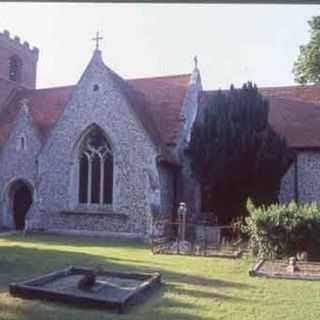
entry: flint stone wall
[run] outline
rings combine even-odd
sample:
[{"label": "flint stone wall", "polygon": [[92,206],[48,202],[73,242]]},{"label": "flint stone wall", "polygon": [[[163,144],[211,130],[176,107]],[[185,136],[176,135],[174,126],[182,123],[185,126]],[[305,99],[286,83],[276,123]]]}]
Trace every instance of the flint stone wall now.
[{"label": "flint stone wall", "polygon": [[[53,130],[39,158],[39,170],[41,178],[39,186],[39,205],[42,215],[40,228],[46,229],[85,230],[111,232],[123,232],[147,235],[151,220],[151,211],[147,196],[148,188],[144,174],[144,170],[149,170],[157,179],[159,185],[159,176],[156,164],[156,158],[157,152],[150,138],[145,131],[125,98],[111,77],[109,71],[99,59],[94,59],[89,65],[73,94],[62,116]],[[77,147],[83,134],[93,124],[99,126],[106,134],[110,141],[113,152],[114,169],[113,176],[113,200],[112,207],[104,211],[99,215],[77,214],[78,208]],[[99,90],[93,91],[95,85],[99,85]],[[70,211],[74,214],[65,214]]]},{"label": "flint stone wall", "polygon": [[[12,212],[10,205],[9,193],[14,182],[18,180],[22,180],[33,190],[33,198],[34,204],[37,200],[37,194],[34,189],[37,181],[37,170],[36,157],[40,147],[40,143],[37,134],[31,125],[31,123],[28,115],[21,111],[20,111],[13,129],[6,143],[1,150],[0,157],[0,179],[1,201],[1,209],[0,222],[2,226],[9,228],[14,228]],[[25,137],[25,150],[20,150],[19,145],[21,136]]]},{"label": "flint stone wall", "polygon": [[[316,151],[298,151],[297,158],[297,194],[296,196],[300,204],[304,204],[314,202],[320,203],[320,152]],[[280,195],[280,201],[284,203],[288,203],[290,201],[295,199],[295,183],[294,179],[295,171],[295,167],[293,163],[282,180]]]},{"label": "flint stone wall", "polygon": [[298,155],[297,175],[298,185],[298,197],[299,203],[303,204],[310,202],[316,202],[320,203],[320,152],[308,151],[310,152],[299,152]]}]

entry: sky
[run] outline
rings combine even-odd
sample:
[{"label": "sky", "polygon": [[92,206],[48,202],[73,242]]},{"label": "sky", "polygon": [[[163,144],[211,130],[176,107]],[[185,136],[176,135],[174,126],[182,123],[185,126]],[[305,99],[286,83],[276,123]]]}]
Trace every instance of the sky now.
[{"label": "sky", "polygon": [[189,73],[193,70],[193,57],[197,55],[204,89],[228,88],[232,84],[239,86],[249,80],[255,82],[259,87],[268,86],[293,85],[295,80],[292,71],[293,64],[299,53],[299,46],[308,42],[309,32],[307,22],[313,15],[320,15],[320,5],[271,5],[251,4],[243,5],[229,4],[225,5],[213,4],[134,4],[96,3],[6,3],[0,2],[0,31],[9,30],[12,36],[18,35],[21,39],[40,49],[37,83],[38,88],[76,84],[92,56],[96,44],[92,40],[98,30],[103,37],[100,45],[105,63],[123,78],[138,78]]}]

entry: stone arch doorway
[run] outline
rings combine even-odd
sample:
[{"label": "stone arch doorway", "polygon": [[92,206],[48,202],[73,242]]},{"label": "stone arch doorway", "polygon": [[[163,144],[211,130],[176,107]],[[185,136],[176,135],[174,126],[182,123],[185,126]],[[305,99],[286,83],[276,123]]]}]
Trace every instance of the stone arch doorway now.
[{"label": "stone arch doorway", "polygon": [[10,200],[10,207],[12,215],[14,227],[18,230],[23,230],[25,226],[25,221],[26,215],[33,202],[33,192],[31,187],[27,183],[22,180],[18,180],[13,182],[11,186],[9,194]]}]

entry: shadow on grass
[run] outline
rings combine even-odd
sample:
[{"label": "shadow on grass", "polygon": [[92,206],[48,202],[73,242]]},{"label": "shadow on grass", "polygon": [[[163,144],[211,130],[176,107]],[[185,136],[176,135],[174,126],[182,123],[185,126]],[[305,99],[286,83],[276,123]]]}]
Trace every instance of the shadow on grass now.
[{"label": "shadow on grass", "polygon": [[[32,234],[25,237],[21,235],[8,236],[5,240],[14,241],[21,241],[22,244],[29,243],[50,246],[61,246],[61,250],[52,249],[37,249],[40,250],[45,250],[48,252],[52,251],[55,255],[59,253],[63,253],[67,259],[63,263],[73,264],[78,263],[82,264],[89,263],[90,267],[95,262],[95,266],[99,266],[100,262],[105,267],[113,269],[114,264],[114,269],[124,271],[129,269],[139,271],[156,271],[160,272],[166,276],[166,280],[202,286],[210,286],[225,288],[234,288],[243,289],[252,287],[252,285],[225,280],[205,277],[188,274],[180,273],[165,270],[160,266],[166,266],[166,263],[155,261],[146,261],[146,259],[141,259],[117,258],[113,256],[107,256],[108,248],[137,251],[138,250],[144,251],[149,250],[149,245],[139,242],[135,242],[127,240],[111,240],[91,237],[71,236],[64,236],[59,239],[55,236],[43,234]],[[104,252],[104,256],[78,252],[67,251],[62,248],[67,245],[77,247],[81,249],[91,247],[97,249],[101,249],[101,252]],[[184,256],[166,256],[167,258],[178,259]],[[150,257],[158,257],[150,252]],[[197,257],[200,263],[203,257]],[[73,257],[78,257],[80,254],[80,260]],[[125,260],[126,264],[122,265]],[[80,262],[72,262],[78,260]],[[23,250],[25,247],[21,247]],[[70,258],[68,262],[68,257]]]},{"label": "shadow on grass", "polygon": [[[120,259],[107,256],[103,257],[96,255],[85,253],[66,252],[49,249],[29,248],[16,246],[0,247],[2,259],[0,266],[0,282],[3,277],[8,279],[8,275],[17,276],[21,279],[20,276],[29,276],[31,273],[40,274],[44,272],[51,272],[69,265],[81,265],[96,268],[103,267],[111,270],[144,272],[152,272],[156,271],[161,272],[166,281],[171,281],[194,285],[224,288],[232,287],[233,288],[250,288],[248,284],[234,282],[225,280],[215,279],[170,271],[164,270],[152,264],[144,265],[140,264],[136,265],[128,263],[135,260]],[[120,264],[119,261],[126,262]],[[148,265],[153,265],[152,268]]]},{"label": "shadow on grass", "polygon": [[[0,319],[11,320],[60,320],[64,319],[73,320],[119,320],[117,319],[126,320],[200,320],[206,320],[206,318],[199,315],[186,312],[184,310],[190,309],[190,305],[176,301],[173,305],[168,299],[164,298],[161,306],[150,305],[150,298],[147,303],[129,309],[128,313],[120,315],[114,312],[80,308],[81,309],[71,306],[67,306],[63,304],[59,304],[48,302],[41,302],[34,300],[24,300],[23,305],[7,304],[3,305],[2,301],[0,301],[0,310],[2,309],[6,311],[0,315]],[[2,319],[1,315],[6,315],[6,317]],[[209,320],[215,320],[211,316]]]},{"label": "shadow on grass", "polygon": [[[230,288],[245,289],[251,287],[246,284],[200,276],[183,274],[183,269],[179,272],[163,269],[156,265],[156,261],[149,263],[143,260],[142,264],[134,260],[117,258],[86,253],[41,248],[32,248],[20,246],[15,244],[0,247],[1,258],[0,267],[0,292],[7,292],[9,283],[22,281],[65,268],[70,265],[93,267],[102,267],[110,270],[140,272],[159,271],[165,284],[158,292],[154,292],[144,303],[131,309],[129,317],[121,316],[121,319],[167,319],[202,320],[202,316],[196,316],[197,299],[209,299],[215,302],[224,303],[237,302],[255,302],[224,294],[222,290]],[[115,247],[117,243],[119,248],[141,249],[146,250],[146,246],[138,243],[134,244],[128,243],[123,247],[123,241],[115,242],[96,241],[91,243],[81,239],[80,244],[74,239],[66,242],[65,238],[51,241],[50,237],[45,236],[24,238],[15,236],[6,239],[14,241],[25,241],[33,244],[60,245],[74,245],[75,241],[79,247],[100,247],[107,252],[107,247]],[[29,309],[29,303],[19,307],[8,305],[7,308],[18,313],[17,319],[69,319],[68,312],[77,313],[76,317],[71,319],[96,319],[90,316],[97,312],[97,319],[113,319],[114,315],[103,315],[97,311],[88,310],[90,314],[72,307],[65,308],[55,304],[53,309],[57,316],[43,317],[30,317],[35,313]],[[34,302],[44,313],[46,308],[42,307],[44,302]],[[20,307],[26,312],[20,318]],[[178,297],[182,295],[188,297],[187,301]],[[219,293],[210,290],[219,288]],[[183,287],[190,284],[191,288]]]},{"label": "shadow on grass", "polygon": [[149,247],[149,245],[136,241],[128,239],[111,239],[100,237],[93,237],[88,236],[86,237],[74,235],[53,235],[42,233],[32,233],[25,236],[21,233],[16,233],[12,235],[7,235],[1,236],[0,232],[0,238],[11,241],[20,241],[34,243],[38,243],[44,245],[62,246],[69,245],[80,248],[85,247],[106,247],[119,248],[133,250],[144,250]]},{"label": "shadow on grass", "polygon": [[200,290],[188,289],[182,288],[178,285],[167,283],[166,287],[168,291],[175,291],[177,294],[191,296],[197,298],[201,298],[224,301],[227,302],[238,302],[245,303],[249,302],[251,303],[254,301],[250,299],[250,301],[244,298],[231,296],[230,295],[222,294],[215,292],[211,292]]}]

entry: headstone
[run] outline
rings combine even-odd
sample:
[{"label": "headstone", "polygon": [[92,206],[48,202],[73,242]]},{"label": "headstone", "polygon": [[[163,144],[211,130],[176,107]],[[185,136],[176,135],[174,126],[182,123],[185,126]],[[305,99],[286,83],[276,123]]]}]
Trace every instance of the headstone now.
[{"label": "headstone", "polygon": [[296,265],[296,257],[290,257],[289,259],[289,263],[287,267],[287,271],[290,273],[294,273],[294,272],[298,271],[298,269]]}]

